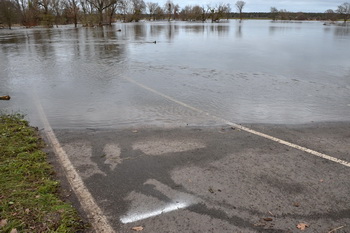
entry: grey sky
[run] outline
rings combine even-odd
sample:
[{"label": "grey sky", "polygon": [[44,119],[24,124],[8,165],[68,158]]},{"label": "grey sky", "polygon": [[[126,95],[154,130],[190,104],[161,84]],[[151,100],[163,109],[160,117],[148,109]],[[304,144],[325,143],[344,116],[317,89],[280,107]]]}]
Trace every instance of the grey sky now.
[{"label": "grey sky", "polygon": [[[275,7],[278,9],[285,9],[288,11],[297,12],[301,11],[306,12],[323,12],[329,9],[337,10],[337,6],[345,2],[349,2],[350,0],[243,0],[247,3],[242,11],[249,12],[269,12],[271,7]],[[173,0],[173,2],[181,7],[188,5],[196,5],[205,6],[208,4],[214,5],[220,3],[228,3],[231,5],[232,11],[236,11],[235,4],[237,0],[177,0]],[[145,2],[156,2],[163,6],[167,0],[145,0]]]}]

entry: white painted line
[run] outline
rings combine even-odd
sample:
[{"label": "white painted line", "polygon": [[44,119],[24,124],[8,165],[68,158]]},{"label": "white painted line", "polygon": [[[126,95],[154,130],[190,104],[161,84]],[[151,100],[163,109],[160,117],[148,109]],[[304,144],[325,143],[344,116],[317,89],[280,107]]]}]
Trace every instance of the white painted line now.
[{"label": "white painted line", "polygon": [[55,153],[58,158],[61,165],[64,169],[67,179],[80,202],[82,207],[88,216],[90,223],[96,232],[107,233],[111,233],[115,232],[108,222],[106,217],[95,201],[91,194],[86,187],[82,179],[77,172],[69,159],[67,154],[63,149],[55,135],[49,123],[42,106],[36,93],[34,93],[34,101],[36,105],[40,117],[45,129],[45,133],[54,150]]},{"label": "white painted line", "polygon": [[129,223],[134,222],[145,219],[157,216],[162,214],[171,212],[177,210],[185,208],[188,206],[186,203],[175,203],[170,205],[169,205],[164,208],[155,210],[153,211],[142,213],[136,213],[125,216],[120,219],[122,223],[126,224]]},{"label": "white painted line", "polygon": [[309,149],[305,147],[300,146],[296,144],[292,143],[286,141],[257,131],[240,125],[208,113],[200,109],[194,107],[182,102],[151,88],[132,79],[127,77],[124,77],[125,79],[134,84],[153,93],[178,104],[192,110],[202,114],[204,114],[210,117],[241,130],[245,131],[252,134],[262,137],[281,144],[294,148],[299,150],[330,161],[340,164],[347,167],[350,167],[350,162],[333,157],[323,153],[318,152],[314,150]]}]

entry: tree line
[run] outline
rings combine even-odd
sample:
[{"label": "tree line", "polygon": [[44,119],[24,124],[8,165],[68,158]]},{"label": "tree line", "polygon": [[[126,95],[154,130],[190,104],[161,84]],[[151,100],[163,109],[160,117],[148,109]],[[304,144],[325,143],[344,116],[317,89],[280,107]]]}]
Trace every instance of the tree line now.
[{"label": "tree line", "polygon": [[246,18],[269,18],[273,20],[337,20],[340,18],[347,22],[350,15],[350,3],[344,3],[335,10],[330,9],[323,13],[293,13],[283,9],[279,11],[276,7],[271,7],[271,11],[264,13],[247,13],[243,12],[245,1],[238,1],[234,4],[235,12],[228,3],[222,3],[214,5],[188,5],[181,7],[173,2],[172,0],[168,0],[163,6],[155,2],[146,2],[143,0],[0,0],[0,24],[6,24],[10,29],[13,24],[19,24],[28,27],[40,25],[51,27],[62,24],[74,24],[77,28],[78,22],[85,26],[110,25],[116,20],[120,20],[124,22],[137,22],[143,19],[152,21],[159,20],[164,20],[205,21],[209,20],[216,22],[222,19],[237,18],[241,19]]},{"label": "tree line", "polygon": [[269,17],[273,20],[329,20],[331,21],[344,20],[345,23],[350,17],[350,2],[346,2],[338,6],[336,10],[330,9],[327,10],[323,13],[315,13],[293,12],[289,12],[285,9],[281,9],[279,10],[275,7],[271,7],[271,9],[269,13]]}]

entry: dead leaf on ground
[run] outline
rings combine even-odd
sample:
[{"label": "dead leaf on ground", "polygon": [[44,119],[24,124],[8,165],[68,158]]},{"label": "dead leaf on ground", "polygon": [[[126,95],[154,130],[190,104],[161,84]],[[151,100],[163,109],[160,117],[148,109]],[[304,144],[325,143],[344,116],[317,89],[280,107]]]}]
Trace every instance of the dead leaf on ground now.
[{"label": "dead leaf on ground", "polygon": [[10,233],[18,233],[17,228],[16,230],[15,228],[11,230]]},{"label": "dead leaf on ground", "polygon": [[300,203],[296,202],[292,204],[294,205],[292,206],[299,207],[300,205]]},{"label": "dead leaf on ground", "polygon": [[133,227],[132,230],[137,231],[142,231],[144,228],[141,226],[136,226],[138,227]]},{"label": "dead leaf on ground", "polygon": [[7,219],[4,219],[0,220],[0,228],[1,228],[7,225]]},{"label": "dead leaf on ground", "polygon": [[308,226],[309,228],[309,225],[305,223],[299,223],[297,226],[298,229],[303,230],[305,230]]}]

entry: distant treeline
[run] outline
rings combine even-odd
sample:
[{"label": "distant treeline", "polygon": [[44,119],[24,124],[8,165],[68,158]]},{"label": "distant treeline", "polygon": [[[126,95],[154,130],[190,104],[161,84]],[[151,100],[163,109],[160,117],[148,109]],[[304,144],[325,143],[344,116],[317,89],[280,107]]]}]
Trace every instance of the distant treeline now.
[{"label": "distant treeline", "polygon": [[162,6],[154,2],[149,2],[145,3],[144,0],[0,0],[0,27],[6,27],[10,28],[14,24],[30,27],[40,25],[48,27],[64,24],[75,24],[76,27],[79,23],[84,26],[109,25],[118,20],[125,22],[137,22],[141,20],[151,20],[149,21],[161,20],[206,21],[217,22],[223,19],[260,19],[283,20],[332,20],[330,21],[342,20],[346,21],[350,16],[350,3],[344,3],[335,10],[330,9],[322,13],[289,12],[283,9],[278,11],[275,7],[271,7],[271,12],[244,12],[245,1],[237,1],[232,10],[230,4],[221,3],[214,6],[210,5],[203,6],[197,5],[189,5],[181,7],[169,0]]},{"label": "distant treeline", "polygon": [[[313,13],[297,12],[293,12],[284,11],[276,13],[266,12],[250,12],[242,13],[244,19],[262,19],[283,20],[311,20],[326,21],[331,20],[329,21],[343,20],[343,18],[339,15],[335,13],[330,14],[328,13]],[[239,18],[239,13],[231,13],[231,18]]]}]

